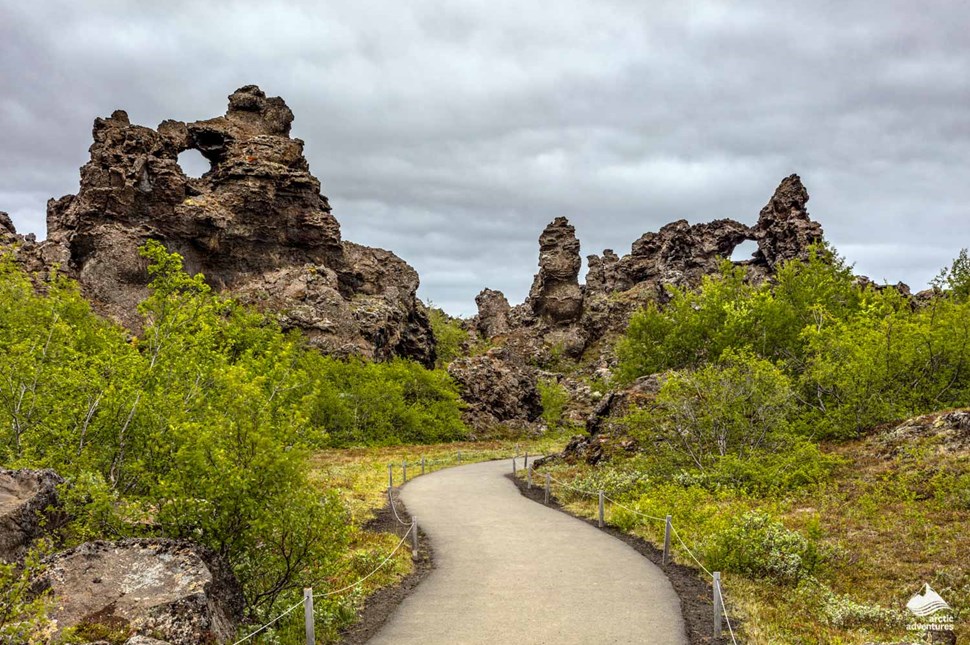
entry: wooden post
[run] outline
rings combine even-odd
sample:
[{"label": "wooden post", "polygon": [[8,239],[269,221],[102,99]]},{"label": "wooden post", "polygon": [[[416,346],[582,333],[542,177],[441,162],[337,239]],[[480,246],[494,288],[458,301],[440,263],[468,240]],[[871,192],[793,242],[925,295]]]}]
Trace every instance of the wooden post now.
[{"label": "wooden post", "polygon": [[663,551],[662,564],[667,565],[670,560],[670,551],[672,527],[671,515],[666,515],[665,523],[664,544]]},{"label": "wooden post", "polygon": [[407,482],[407,462],[406,460],[402,462],[402,484]]},{"label": "wooden post", "polygon": [[527,467],[527,481],[528,489],[531,490],[532,488],[532,471],[531,467]]},{"label": "wooden post", "polygon": [[307,645],[316,645],[315,634],[313,595],[312,588],[304,588],[305,629]]},{"label": "wooden post", "polygon": [[389,490],[394,487],[393,486],[393,464],[388,464],[388,486]]},{"label": "wooden post", "polygon": [[512,470],[513,478],[517,473],[516,458],[517,457],[513,456],[512,461]]},{"label": "wooden post", "polygon": [[720,585],[720,572],[713,572],[713,588],[714,622],[714,638],[719,639],[722,633],[722,624],[723,602]]},{"label": "wooden post", "polygon": [[415,560],[418,558],[418,523],[416,517],[412,517],[412,559]]},{"label": "wooden post", "polygon": [[460,449],[457,453],[457,458],[459,466],[460,465],[462,461],[461,453]]},{"label": "wooden post", "polygon": [[546,473],[545,478],[545,503],[548,504],[550,499],[551,477],[549,473]]},{"label": "wooden post", "polygon": [[599,506],[599,520],[598,524],[599,528],[603,528],[605,526],[604,507],[605,506],[604,501],[605,493],[600,489],[598,498]]},{"label": "wooden post", "polygon": [[526,451],[524,457],[524,463],[523,467],[527,470],[529,466],[528,463],[529,455],[528,451]]},{"label": "wooden post", "polygon": [[425,473],[425,458],[426,457],[422,456],[421,463],[421,475],[424,475]]}]

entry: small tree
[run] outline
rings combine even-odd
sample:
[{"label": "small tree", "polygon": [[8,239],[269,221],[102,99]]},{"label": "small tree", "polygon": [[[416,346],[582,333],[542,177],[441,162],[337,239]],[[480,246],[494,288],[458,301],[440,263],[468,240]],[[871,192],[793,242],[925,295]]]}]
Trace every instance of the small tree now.
[{"label": "small tree", "polygon": [[770,362],[750,354],[727,351],[719,362],[693,371],[672,372],[667,376],[656,399],[656,413],[653,417],[652,432],[675,451],[687,456],[693,465],[701,470],[728,454],[743,458],[752,452],[764,448],[787,428],[787,419],[792,407],[791,388],[788,378]]}]

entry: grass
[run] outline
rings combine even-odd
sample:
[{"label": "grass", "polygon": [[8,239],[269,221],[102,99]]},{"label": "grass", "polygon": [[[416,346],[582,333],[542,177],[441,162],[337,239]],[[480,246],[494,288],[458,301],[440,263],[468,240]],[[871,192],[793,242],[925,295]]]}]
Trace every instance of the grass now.
[{"label": "grass", "polygon": [[[949,448],[931,434],[888,449],[885,436],[877,433],[860,440],[823,446],[825,453],[841,456],[842,463],[825,482],[785,493],[759,496],[728,488],[707,489],[637,476],[643,456],[598,467],[559,464],[549,469],[554,478],[591,492],[603,487],[612,498],[637,511],[661,518],[669,512],[680,535],[709,570],[717,566],[717,537],[730,531],[745,513],[760,512],[771,516],[821,556],[819,564],[799,576],[796,582],[781,582],[771,576],[755,576],[724,570],[723,584],[728,610],[739,628],[739,642],[774,644],[914,642],[920,634],[906,631],[906,624],[914,621],[904,604],[928,582],[955,610],[957,642],[970,641],[970,447]],[[662,546],[663,524],[608,505],[607,521]],[[597,514],[596,498],[556,485],[553,492],[569,511],[592,518]],[[698,568],[674,539],[676,561]],[[778,556],[769,551],[764,558]]]}]

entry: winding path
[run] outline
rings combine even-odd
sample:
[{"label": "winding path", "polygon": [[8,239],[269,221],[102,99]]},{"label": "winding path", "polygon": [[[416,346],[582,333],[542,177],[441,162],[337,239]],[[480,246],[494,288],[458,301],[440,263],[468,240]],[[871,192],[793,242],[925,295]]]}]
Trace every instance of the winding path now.
[{"label": "winding path", "polygon": [[627,545],[581,521],[524,498],[505,476],[511,467],[505,460],[442,470],[411,481],[401,490],[401,499],[433,542],[437,566],[410,597],[406,598],[371,641],[370,645],[502,643],[592,644],[621,643],[660,645],[687,643],[679,599],[662,571]]}]

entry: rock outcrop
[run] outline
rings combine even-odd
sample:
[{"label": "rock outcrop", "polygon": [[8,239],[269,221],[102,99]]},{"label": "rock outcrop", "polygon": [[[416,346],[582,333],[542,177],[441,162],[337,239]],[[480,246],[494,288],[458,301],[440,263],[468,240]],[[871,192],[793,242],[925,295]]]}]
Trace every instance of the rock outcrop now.
[{"label": "rock outcrop", "polygon": [[483,338],[491,339],[509,332],[509,316],[511,307],[506,297],[502,292],[485,288],[477,295],[475,300],[478,310],[478,314],[474,322],[474,327]]},{"label": "rock outcrop", "polygon": [[178,541],[158,539],[129,539],[116,542],[91,542],[51,557],[39,586],[50,590],[54,599],[49,615],[63,629],[86,623],[108,626],[116,630],[158,638],[174,645],[188,645],[231,642],[237,621],[241,618],[243,599],[238,583],[225,566],[212,554],[201,547]]},{"label": "rock outcrop", "polygon": [[501,423],[514,426],[527,424],[536,420],[542,412],[540,396],[537,389],[537,374],[536,370],[520,363],[504,349],[494,349],[482,355],[455,360],[448,367],[448,371],[459,387],[467,407],[464,413],[465,421],[476,430],[485,431]]},{"label": "rock outcrop", "polygon": [[799,258],[803,259],[807,257],[807,250],[809,246],[823,239],[822,225],[810,218],[806,208],[809,196],[798,175],[793,174],[783,180],[776,190],[768,204],[760,211],[758,222],[752,231],[754,240],[759,244],[754,259],[754,264],[773,270],[783,261]]},{"label": "rock outcrop", "polygon": [[535,276],[527,302],[534,314],[552,325],[562,325],[572,323],[578,320],[582,313],[583,297],[578,281],[578,275],[581,267],[580,244],[574,228],[565,217],[559,217],[547,226],[540,236],[539,272]]},{"label": "rock outcrop", "polygon": [[0,469],[0,562],[15,562],[22,558],[33,541],[43,535],[46,529],[44,523],[52,520],[58,506],[57,487],[65,482],[62,478],[51,470],[12,470]]},{"label": "rock outcrop", "polygon": [[[539,269],[526,303],[507,309],[507,300],[486,289],[476,300],[479,310],[474,326],[482,337],[490,340],[501,335],[503,353],[523,370],[538,371],[529,364],[545,364],[559,355],[575,359],[582,357],[595,369],[607,369],[613,359],[610,340],[626,328],[631,314],[649,301],[665,302],[668,297],[667,286],[697,287],[705,276],[715,273],[743,241],[756,241],[759,250],[749,259],[739,262],[753,282],[770,278],[779,264],[787,260],[807,257],[809,246],[822,240],[822,227],[809,217],[806,207],[809,195],[797,175],[791,175],[782,181],[752,227],[728,218],[694,224],[679,220],[663,226],[659,231],[646,233],[632,244],[630,253],[621,257],[608,248],[600,255],[588,255],[588,270],[585,285],[579,285],[580,247],[574,228],[565,218],[556,218],[540,235]],[[476,418],[490,418],[483,401],[475,399]],[[598,348],[599,358],[587,356],[589,348]]]},{"label": "rock outcrop", "polygon": [[[81,283],[82,290],[98,311],[135,330],[140,324],[135,305],[148,294],[146,265],[137,248],[146,241],[155,238],[184,257],[187,271],[203,273],[212,286],[279,314],[283,325],[302,329],[313,344],[337,355],[360,354],[379,359],[400,355],[433,365],[434,350],[427,312],[416,296],[418,273],[392,253],[342,241],[338,223],[303,154],[303,141],[289,137],[293,115],[282,99],[267,97],[257,86],[246,86],[231,94],[226,115],[190,123],[166,120],[155,129],[132,124],[123,110],[95,121],[89,162],[82,168],[79,193],[48,202],[48,239],[31,252],[46,266],[56,264]],[[190,149],[199,151],[212,166],[201,178],[187,177],[178,164],[178,154]],[[7,237],[7,221],[0,221],[0,237]]]}]

